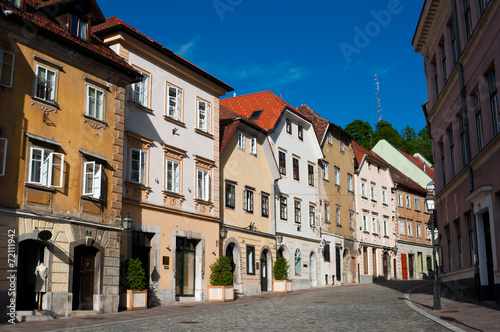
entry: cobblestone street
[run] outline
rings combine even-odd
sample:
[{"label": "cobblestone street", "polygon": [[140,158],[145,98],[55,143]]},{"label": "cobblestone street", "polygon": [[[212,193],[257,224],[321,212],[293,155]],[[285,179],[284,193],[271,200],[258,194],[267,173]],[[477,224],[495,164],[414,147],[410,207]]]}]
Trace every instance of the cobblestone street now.
[{"label": "cobblestone street", "polygon": [[36,328],[31,322],[9,327],[3,326],[0,330],[19,330],[23,327],[41,330],[99,331],[305,331],[446,331],[447,329],[426,318],[409,308],[403,301],[404,293],[422,282],[387,282],[378,284],[353,285],[293,292],[285,295],[269,294],[243,298],[231,303],[205,303],[183,304],[133,312],[123,312],[116,314],[64,319],[37,323]]}]

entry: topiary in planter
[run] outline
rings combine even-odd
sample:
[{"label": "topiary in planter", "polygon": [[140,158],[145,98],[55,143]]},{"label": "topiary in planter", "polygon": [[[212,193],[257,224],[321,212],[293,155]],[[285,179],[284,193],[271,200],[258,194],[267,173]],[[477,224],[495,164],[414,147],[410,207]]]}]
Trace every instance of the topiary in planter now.
[{"label": "topiary in planter", "polygon": [[224,286],[231,285],[233,281],[233,275],[230,261],[227,256],[221,255],[214,263],[210,265],[211,272],[210,279],[210,284],[213,286]]},{"label": "topiary in planter", "polygon": [[139,258],[133,259],[134,258],[127,260],[127,288],[131,290],[142,290],[146,288],[146,274],[141,262]]},{"label": "topiary in planter", "polygon": [[289,266],[286,259],[283,257],[278,257],[275,262],[274,265],[273,269],[274,279],[277,280],[288,280],[288,270]]}]

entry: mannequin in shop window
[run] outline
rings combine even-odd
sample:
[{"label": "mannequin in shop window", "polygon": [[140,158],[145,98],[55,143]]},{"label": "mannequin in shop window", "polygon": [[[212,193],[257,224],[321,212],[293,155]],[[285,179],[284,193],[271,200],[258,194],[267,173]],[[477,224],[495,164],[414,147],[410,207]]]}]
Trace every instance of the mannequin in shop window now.
[{"label": "mannequin in shop window", "polygon": [[36,267],[35,272],[36,278],[35,291],[37,294],[38,310],[42,309],[41,308],[41,301],[42,293],[46,293],[46,288],[48,272],[48,267],[44,265],[43,261]]}]

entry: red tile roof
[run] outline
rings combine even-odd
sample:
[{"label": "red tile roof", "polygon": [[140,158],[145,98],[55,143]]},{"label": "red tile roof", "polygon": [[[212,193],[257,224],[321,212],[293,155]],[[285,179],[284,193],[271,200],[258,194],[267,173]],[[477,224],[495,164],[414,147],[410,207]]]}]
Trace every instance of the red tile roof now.
[{"label": "red tile roof", "polygon": [[400,171],[391,165],[390,164],[389,170],[390,168],[390,172],[393,182],[398,184],[398,187],[403,187],[403,191],[405,189],[409,189],[415,191],[416,191],[422,195],[422,196],[426,196],[427,192],[427,190],[422,187],[417,183]]},{"label": "red tile roof", "polygon": [[[90,36],[90,42],[81,39],[73,36],[54,21],[30,11],[25,11],[18,8],[7,3],[0,2],[0,9],[4,9],[13,11],[5,18],[24,26],[28,25],[38,33],[46,36],[51,39],[56,40],[83,53],[88,56],[96,58],[97,60],[106,62],[110,65],[134,78],[138,78],[138,74],[127,62],[99,40],[93,36]],[[36,4],[40,0],[30,0],[32,4]]]},{"label": "red tile roof", "polygon": [[403,154],[408,160],[414,164],[419,168],[432,179],[434,179],[434,170],[423,162],[420,158],[411,155],[407,153],[403,150],[399,148],[399,152]]},{"label": "red tile roof", "polygon": [[270,131],[274,129],[281,115],[286,108],[310,122],[310,119],[270,91],[264,91],[240,96],[222,99],[220,100],[220,104],[231,109],[235,113],[248,120],[254,111],[262,110],[262,113],[258,119],[249,121],[266,131]]},{"label": "red tile roof", "polygon": [[92,33],[101,36],[108,32],[120,29],[125,29],[130,33],[141,39],[164,54],[181,63],[213,82],[224,88],[225,90],[230,91],[234,90],[232,87],[211,75],[187,60],[183,58],[146,35],[133,27],[124,22],[115,16],[107,18],[105,22],[96,26],[92,27]]},{"label": "red tile roof", "polygon": [[320,116],[313,110],[307,105],[302,105],[297,108],[301,113],[305,114],[308,118],[312,120],[315,132],[319,143],[321,144],[324,137],[325,133],[327,130],[330,123],[329,121],[325,119]]},{"label": "red tile roof", "polygon": [[374,162],[380,166],[385,167],[389,167],[390,165],[380,156],[374,152],[372,151],[368,151],[361,146],[356,141],[352,140],[352,142],[358,165],[360,164],[364,156],[366,155],[368,159],[372,162]]}]

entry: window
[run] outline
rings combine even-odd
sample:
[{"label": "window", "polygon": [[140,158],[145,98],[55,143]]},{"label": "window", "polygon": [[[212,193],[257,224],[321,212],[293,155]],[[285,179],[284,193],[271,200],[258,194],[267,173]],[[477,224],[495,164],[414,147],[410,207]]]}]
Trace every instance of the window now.
[{"label": "window", "polygon": [[464,114],[463,112],[458,116],[460,131],[460,135],[461,147],[462,157],[463,167],[465,167],[468,163],[467,143],[465,135],[464,118]]},{"label": "window", "polygon": [[308,164],[308,183],[310,186],[314,186],[314,166],[310,164]]},{"label": "window", "polygon": [[254,193],[253,191],[249,189],[245,189],[244,192],[244,205],[243,207],[245,211],[249,213],[253,213],[254,209]]},{"label": "window", "polygon": [[382,203],[385,205],[387,205],[387,192],[384,188],[382,191]]},{"label": "window", "polygon": [[424,205],[423,203],[424,207],[424,213],[428,213],[429,211],[428,210],[428,206],[426,201],[424,199]]},{"label": "window", "polygon": [[479,4],[481,16],[483,14],[488,4],[489,0],[479,0]]},{"label": "window", "polygon": [[447,81],[448,76],[447,75],[447,70],[446,55],[444,41],[439,45],[440,47],[441,54],[442,60],[442,62],[443,78],[445,84]]},{"label": "window", "polygon": [[298,181],[300,180],[299,175],[299,160],[296,158],[292,158],[293,170],[293,179]]},{"label": "window", "polygon": [[294,201],[294,219],[296,224],[301,224],[301,205],[300,201]]},{"label": "window", "polygon": [[458,42],[456,38],[454,24],[453,20],[451,20],[449,26],[451,41],[452,48],[453,62],[454,66],[457,62],[459,57]]},{"label": "window", "polygon": [[208,132],[209,115],[210,111],[210,104],[205,101],[199,100],[197,102],[198,126],[197,128],[205,132]]},{"label": "window", "polygon": [[410,209],[411,207],[411,203],[410,196],[408,195],[406,195],[406,208]]},{"label": "window", "polygon": [[301,257],[301,253],[300,249],[297,248],[294,255],[295,269],[295,275],[301,275],[301,270],[302,264]]},{"label": "window", "polygon": [[368,218],[366,214],[363,214],[362,218],[363,222],[363,230],[364,232],[368,232]]},{"label": "window", "polygon": [[469,263],[471,267],[472,265],[473,267],[475,258],[474,255],[474,232],[473,228],[472,221],[471,213],[469,211],[466,215],[468,228],[469,240],[469,254],[470,258]]},{"label": "window", "polygon": [[303,141],[303,127],[300,125],[298,125],[298,139],[302,141]]},{"label": "window", "polygon": [[361,195],[363,198],[367,198],[366,193],[366,184],[367,183],[363,182],[361,184]]},{"label": "window", "polygon": [[326,243],[323,249],[323,257],[325,262],[330,262],[330,244]]},{"label": "window", "polygon": [[269,217],[269,195],[262,193],[261,198],[261,203],[262,217]]},{"label": "window", "polygon": [[431,239],[431,231],[430,229],[426,224],[425,229],[426,235],[426,239]]},{"label": "window", "polygon": [[469,0],[465,0],[463,1],[464,9],[464,14],[466,33],[467,39],[471,39],[470,38],[472,34],[472,25],[471,18],[470,5]]},{"label": "window", "polygon": [[279,151],[279,168],[280,174],[285,175],[286,175],[286,156],[285,152]]},{"label": "window", "polygon": [[8,139],[4,138],[0,138],[0,176],[4,176],[6,171],[7,148]]},{"label": "window", "polygon": [[[15,54],[4,50],[0,48],[0,86],[8,87],[12,87],[13,77],[14,72]],[[1,48],[1,42],[0,45]]]},{"label": "window", "polygon": [[244,151],[245,151],[246,147],[246,136],[244,132],[240,131],[238,131],[238,148]]},{"label": "window", "polygon": [[28,182],[30,183],[48,187],[61,188],[63,187],[64,164],[64,156],[63,154],[37,147],[30,147],[30,157]]},{"label": "window", "polygon": [[434,58],[433,61],[431,63],[433,69],[434,77],[434,83],[435,93],[436,99],[437,99],[439,95],[439,91],[438,76],[436,60]]},{"label": "window", "polygon": [[149,75],[140,72],[141,80],[140,82],[133,83],[131,87],[132,93],[132,101],[141,105],[145,107],[149,107]]},{"label": "window", "polygon": [[56,72],[45,67],[37,65],[37,72],[35,88],[35,97],[39,98],[48,102],[55,103],[56,90],[57,74]]},{"label": "window", "polygon": [[454,223],[455,228],[456,232],[457,240],[458,260],[459,269],[461,269],[463,266],[463,260],[462,241],[462,237],[461,233],[460,220],[456,220]]},{"label": "window", "polygon": [[340,151],[343,152],[345,151],[345,144],[343,140],[340,140]]},{"label": "window", "polygon": [[288,134],[292,134],[292,125],[291,120],[287,118],[286,121],[286,131]]},{"label": "window", "polygon": [[230,183],[226,183],[225,186],[225,205],[227,208],[231,208],[234,209],[235,207],[235,185]]},{"label": "window", "polygon": [[416,228],[417,237],[420,238],[421,238],[421,224],[417,223]]},{"label": "window", "polygon": [[333,144],[333,136],[331,132],[328,132],[328,144],[331,145]]},{"label": "window", "polygon": [[287,220],[287,198],[283,196],[280,196],[280,219],[285,220]]},{"label": "window", "polygon": [[490,105],[492,117],[493,125],[493,131],[494,135],[500,132],[500,125],[499,120],[500,122],[499,111],[500,113],[499,104],[499,99],[497,90],[497,86],[496,75],[494,69],[489,72],[488,77],[488,82],[490,98]]},{"label": "window", "polygon": [[340,186],[340,169],[336,167],[334,168],[335,184],[335,185]]},{"label": "window", "polygon": [[73,14],[72,17],[71,29],[71,33],[72,35],[81,39],[86,40],[87,38],[87,22],[76,15]]},{"label": "window", "polygon": [[399,207],[403,207],[403,197],[402,193],[398,193],[398,205]]},{"label": "window", "polygon": [[167,116],[176,120],[181,120],[182,108],[182,103],[183,99],[182,98],[183,92],[184,91],[174,86],[168,85],[167,85],[168,107],[167,112]]},{"label": "window", "polygon": [[351,231],[353,228],[354,230],[354,211],[350,210],[349,213],[349,223]]},{"label": "window", "polygon": [[249,141],[250,145],[250,154],[254,155],[255,157],[257,154],[257,141],[256,137],[250,137]]},{"label": "window", "polygon": [[383,221],[383,233],[384,231],[383,235],[387,237],[388,235],[388,221],[389,220],[385,219]]},{"label": "window", "polygon": [[325,216],[324,217],[325,223],[330,223],[330,204],[325,202],[324,205]]},{"label": "window", "polygon": [[210,196],[209,195],[210,181],[209,176],[209,172],[205,170],[198,169],[197,172],[197,198],[204,201],[209,201]]},{"label": "window", "polygon": [[87,104],[86,115],[90,116],[99,120],[104,121],[104,91],[98,89],[91,86],[87,86]]},{"label": "window", "polygon": [[372,196],[370,196],[372,201],[375,201],[376,200],[375,191],[375,186],[371,185],[373,186],[370,186],[370,195]]},{"label": "window", "polygon": [[351,174],[349,174],[347,175],[348,183],[348,189],[351,193],[353,190],[353,178]]},{"label": "window", "polygon": [[448,130],[449,143],[450,155],[452,173],[453,178],[456,174],[455,155],[454,145],[453,132],[451,126]]},{"label": "window", "polygon": [[412,236],[412,223],[408,221],[407,224],[407,234],[408,236]]},{"label": "window", "polygon": [[329,180],[328,167],[328,163],[324,162],[323,162],[322,166],[323,172],[323,179],[325,180]]},{"label": "window", "polygon": [[180,192],[180,165],[177,161],[167,160],[166,163],[167,168],[166,173],[166,191],[167,191],[179,194]]},{"label": "window", "polygon": [[414,199],[415,209],[416,211],[420,211],[420,207],[419,198],[415,197]]},{"label": "window", "polygon": [[405,231],[405,225],[403,220],[400,220],[399,223],[399,231],[400,235],[404,235],[406,234]]},{"label": "window", "polygon": [[478,151],[482,150],[484,146],[483,130],[482,125],[481,108],[479,91],[478,91],[473,96],[474,100],[474,104],[476,124],[476,133],[477,137]]},{"label": "window", "polygon": [[130,181],[139,184],[146,185],[146,152],[132,147],[131,152]]},{"label": "window", "polygon": [[83,189],[83,195],[94,198],[99,199],[101,198],[102,169],[102,165],[93,161],[84,162],[84,166]]},{"label": "window", "polygon": [[446,168],[444,150],[444,145],[443,141],[441,141],[438,143],[439,147],[441,156],[441,164],[442,178],[443,184],[446,184]]},{"label": "window", "polygon": [[336,207],[336,222],[337,226],[341,226],[341,208],[338,204]]},{"label": "window", "polygon": [[372,217],[372,233],[376,234],[378,233],[377,230],[377,219],[376,217]]},{"label": "window", "polygon": [[309,207],[309,215],[310,227],[315,227],[316,225],[315,210],[315,206],[311,205]]},{"label": "window", "polygon": [[250,275],[255,275],[255,247],[250,245],[247,245],[246,248],[246,260],[247,274]]}]

